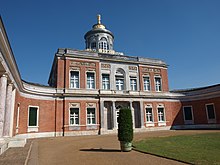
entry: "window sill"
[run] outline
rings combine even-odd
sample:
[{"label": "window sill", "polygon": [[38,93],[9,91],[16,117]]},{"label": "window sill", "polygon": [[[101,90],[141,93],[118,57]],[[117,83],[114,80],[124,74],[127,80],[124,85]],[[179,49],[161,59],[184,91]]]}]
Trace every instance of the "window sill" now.
[{"label": "window sill", "polygon": [[158,124],[158,126],[166,126],[166,121],[159,121]]},{"label": "window sill", "polygon": [[215,124],[216,123],[216,119],[209,119],[208,122],[210,124]]},{"label": "window sill", "polygon": [[152,122],[147,122],[146,125],[146,127],[152,127],[156,125]]},{"label": "window sill", "polygon": [[38,132],[38,130],[39,126],[28,126],[28,128],[27,132]]},{"label": "window sill", "polygon": [[82,126],[78,125],[69,125],[69,130],[80,130],[80,127]]},{"label": "window sill", "polygon": [[86,128],[87,130],[91,130],[98,129],[98,124],[90,124],[86,126]]},{"label": "window sill", "polygon": [[188,125],[193,124],[194,124],[194,121],[192,120],[186,120],[185,119],[184,124],[190,124]]}]

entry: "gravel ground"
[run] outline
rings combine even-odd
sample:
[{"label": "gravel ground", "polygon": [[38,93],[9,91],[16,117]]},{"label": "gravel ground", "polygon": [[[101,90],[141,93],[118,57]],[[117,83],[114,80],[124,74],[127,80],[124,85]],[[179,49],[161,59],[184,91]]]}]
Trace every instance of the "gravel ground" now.
[{"label": "gravel ground", "polygon": [[[33,139],[28,141],[24,148],[10,148],[4,153],[0,156],[0,165],[6,165],[10,164],[17,165],[22,165],[26,164],[31,165],[49,165],[53,164],[58,165],[85,165],[89,164],[96,165],[120,165],[124,164],[131,165],[140,165],[144,164],[151,165],[158,165],[162,164],[165,165],[169,165],[184,164],[179,162],[146,154],[140,153],[136,151],[132,151],[127,153],[123,152],[120,152],[120,145],[117,139],[117,135],[104,135],[100,136],[89,136],[67,137],[45,138]],[[169,136],[203,133],[212,132],[220,132],[219,130],[183,130],[179,131],[154,131],[142,133],[136,133],[133,140],[140,140],[148,137]]]}]

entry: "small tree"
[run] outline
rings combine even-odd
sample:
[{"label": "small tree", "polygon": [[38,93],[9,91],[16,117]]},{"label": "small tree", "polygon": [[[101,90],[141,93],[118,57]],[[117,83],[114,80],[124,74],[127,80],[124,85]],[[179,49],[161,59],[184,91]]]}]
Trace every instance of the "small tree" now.
[{"label": "small tree", "polygon": [[122,143],[131,143],[133,139],[133,127],[132,118],[131,109],[127,108],[121,108],[119,112],[118,123],[118,139],[121,143],[122,146]]}]

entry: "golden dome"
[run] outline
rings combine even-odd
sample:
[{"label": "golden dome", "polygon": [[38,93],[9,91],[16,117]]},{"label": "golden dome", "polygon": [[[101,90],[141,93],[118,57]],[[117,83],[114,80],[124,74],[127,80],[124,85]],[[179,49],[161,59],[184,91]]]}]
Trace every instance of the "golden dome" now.
[{"label": "golden dome", "polygon": [[105,29],[105,27],[102,23],[101,25],[101,15],[99,13],[97,16],[97,24],[93,25],[93,29]]}]

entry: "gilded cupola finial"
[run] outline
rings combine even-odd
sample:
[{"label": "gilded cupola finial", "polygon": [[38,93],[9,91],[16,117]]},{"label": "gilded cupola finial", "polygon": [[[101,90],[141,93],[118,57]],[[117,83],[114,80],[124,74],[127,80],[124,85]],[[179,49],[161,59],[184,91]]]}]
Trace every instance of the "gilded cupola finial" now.
[{"label": "gilded cupola finial", "polygon": [[101,24],[101,15],[99,13],[97,16],[97,24]]},{"label": "gilded cupola finial", "polygon": [[93,25],[93,28],[96,29],[105,29],[105,27],[101,22],[101,15],[99,13],[97,16],[97,24]]}]

